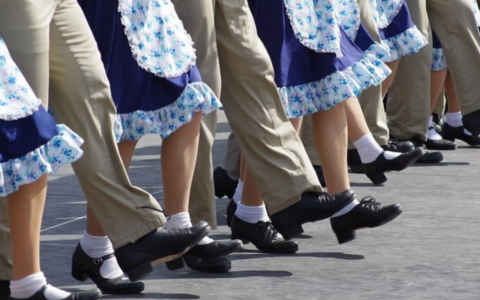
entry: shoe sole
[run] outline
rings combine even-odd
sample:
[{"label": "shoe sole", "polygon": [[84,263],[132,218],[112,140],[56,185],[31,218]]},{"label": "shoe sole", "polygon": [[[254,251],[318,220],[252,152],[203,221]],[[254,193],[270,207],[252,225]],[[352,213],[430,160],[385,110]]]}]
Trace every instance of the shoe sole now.
[{"label": "shoe sole", "polygon": [[[264,253],[279,254],[291,254],[296,253],[299,249],[298,244],[296,247],[279,249],[265,250],[263,250],[258,247],[254,244],[252,243],[258,250]],[[232,231],[232,240],[237,239],[241,240],[244,245],[246,244],[250,244],[251,242],[247,239],[242,236],[242,235]]]},{"label": "shoe sole", "polygon": [[364,227],[358,228],[350,232],[346,232],[336,233],[337,239],[339,244],[343,244],[347,243],[356,239],[356,231],[367,228],[375,228],[380,227],[392,221],[398,217],[403,211],[400,205],[398,205],[396,210],[392,210],[392,212],[385,217],[379,224],[373,227]]},{"label": "shoe sole", "polygon": [[212,227],[208,226],[191,242],[192,243],[180,252],[176,254],[169,255],[155,260],[148,263],[142,264],[125,272],[129,279],[133,282],[141,280],[149,275],[153,270],[154,266],[160,264],[169,262],[177,259],[181,257],[192,248],[198,244],[205,236],[207,236]]},{"label": "shoe sole", "polygon": [[125,294],[138,294],[144,291],[145,290],[145,286],[141,287],[143,288],[127,288],[119,290],[120,289],[114,290],[109,290],[101,289],[103,295],[104,294],[114,295]]}]

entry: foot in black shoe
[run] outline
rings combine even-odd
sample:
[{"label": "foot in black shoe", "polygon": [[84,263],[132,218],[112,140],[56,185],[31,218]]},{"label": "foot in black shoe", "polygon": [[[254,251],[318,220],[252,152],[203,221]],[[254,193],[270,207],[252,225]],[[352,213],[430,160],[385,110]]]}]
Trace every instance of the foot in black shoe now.
[{"label": "foot in black shoe", "polygon": [[427,150],[424,144],[424,142],[417,138],[414,138],[410,141],[416,146],[414,147],[421,148],[422,150],[422,156],[415,162],[417,163],[430,164],[438,163],[442,161],[443,161],[443,155],[441,152],[437,151],[431,151]]},{"label": "foot in black shoe", "polygon": [[355,231],[364,228],[372,228],[381,226],[391,221],[402,213],[401,205],[397,204],[383,206],[375,202],[375,199],[369,197],[361,200],[359,204],[349,212],[344,215],[330,219],[332,228],[337,237],[339,243],[343,244],[355,239]]},{"label": "foot in black shoe", "polygon": [[[73,294],[73,293],[69,296],[61,300],[96,300],[101,298],[102,294],[100,290],[96,289],[92,290],[79,293]],[[41,289],[31,297],[30,298],[22,299],[20,300],[48,300],[45,296],[45,291],[47,287],[48,286],[45,286]],[[19,300],[21,299],[14,298],[12,297],[9,299],[14,300]]]},{"label": "foot in black shoe", "polygon": [[219,167],[218,167],[214,170],[213,179],[214,177],[214,182],[215,194],[217,198],[222,198],[226,195],[229,199],[233,198],[238,182],[230,178],[227,173],[223,168]]},{"label": "foot in black shoe", "polygon": [[456,143],[452,141],[443,139],[436,140],[428,139],[427,140],[425,143],[426,148],[430,150],[455,150],[457,147]]},{"label": "foot in black shoe", "polygon": [[395,139],[390,139],[387,144],[388,145],[380,146],[384,149],[383,150],[387,151],[405,153],[410,151],[414,149],[415,147],[413,143],[409,141],[399,141]]},{"label": "foot in black shoe", "polygon": [[347,190],[339,194],[333,196],[326,193],[316,193],[310,192],[303,194],[299,202],[281,211],[271,215],[272,222],[276,230],[278,230],[287,241],[303,233],[302,223],[314,222],[325,219],[330,217],[350,203],[355,199],[354,193],[350,190]]},{"label": "foot in black shoe", "polygon": [[465,128],[473,135],[480,135],[480,110],[478,110],[471,113],[467,114],[462,117],[462,121]]},{"label": "foot in black shoe", "polygon": [[313,165],[315,171],[317,175],[317,177],[319,181],[323,187],[326,187],[326,183],[325,178],[324,176],[322,167],[317,165]]},{"label": "foot in black shoe", "polygon": [[144,236],[134,243],[128,244],[117,249],[115,253],[120,266],[132,281],[138,281],[153,271],[153,265],[160,263],[165,263],[180,257],[196,245],[208,234],[211,229],[207,222],[202,221],[194,226],[186,229],[171,229],[159,228]]},{"label": "foot in black shoe", "polygon": [[227,273],[231,268],[231,264],[230,260],[226,257],[222,257],[207,259],[202,259],[197,257],[189,256],[184,256],[183,258],[186,264],[190,269],[205,273]]},{"label": "foot in black shoe", "polygon": [[0,280],[0,299],[8,299],[8,298],[10,295],[10,281],[4,280]]},{"label": "foot in black shoe", "polygon": [[88,278],[90,278],[104,294],[134,294],[141,293],[145,287],[143,283],[139,282],[134,283],[124,276],[112,279],[103,278],[100,272],[100,269],[104,261],[115,257],[114,253],[100,258],[92,258],[87,255],[79,244],[78,244],[72,258],[72,276],[76,279],[83,282]]},{"label": "foot in black shoe", "polygon": [[255,224],[247,223],[235,216],[234,215],[232,222],[231,231],[232,229],[232,239],[239,239],[245,242],[245,243],[250,242],[260,251],[268,253],[294,253],[298,251],[298,244],[294,242],[284,240],[278,233],[269,221],[265,222],[261,221]]},{"label": "foot in black shoe", "polygon": [[235,214],[237,207],[237,205],[233,199],[231,199],[226,209],[226,213],[227,225],[229,227],[231,227],[231,223],[233,218],[234,213]]},{"label": "foot in black shoe", "polygon": [[416,161],[421,157],[423,152],[421,148],[417,148],[406,153],[403,153],[393,159],[386,159],[383,151],[376,160],[368,164],[364,164],[365,172],[366,176],[376,185],[380,185],[384,183],[387,179],[383,172],[392,171],[399,171],[403,170],[412,164]]},{"label": "foot in black shoe", "polygon": [[448,123],[445,123],[442,130],[442,135],[444,139],[448,140],[453,141],[456,139],[462,140],[463,141],[469,145],[474,146],[479,146],[480,144],[480,135],[469,135],[465,133],[465,129],[463,126],[455,127],[450,126]]}]

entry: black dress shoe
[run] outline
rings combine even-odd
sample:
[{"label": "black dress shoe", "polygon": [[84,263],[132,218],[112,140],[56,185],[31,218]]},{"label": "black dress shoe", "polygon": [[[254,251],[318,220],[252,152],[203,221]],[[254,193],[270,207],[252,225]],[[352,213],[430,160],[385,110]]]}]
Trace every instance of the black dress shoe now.
[{"label": "black dress shoe", "polygon": [[197,257],[189,256],[183,256],[184,260],[186,264],[190,269],[205,273],[227,273],[231,268],[231,264],[230,260],[226,257],[220,257],[208,259],[202,259]]},{"label": "black dress shoe", "polygon": [[428,140],[424,143],[427,149],[432,150],[455,150],[457,147],[456,143],[452,141],[448,140],[442,139],[437,140],[427,139]]},{"label": "black dress shoe", "polygon": [[10,281],[4,280],[0,280],[0,299],[8,299],[10,295]]},{"label": "black dress shoe", "polygon": [[219,167],[218,167],[214,170],[213,179],[214,177],[214,182],[215,194],[217,198],[222,198],[225,196],[229,198],[230,199],[232,199],[235,193],[238,183],[238,181],[236,181],[230,178],[227,173],[223,168]]},{"label": "black dress shoe", "polygon": [[394,139],[390,139],[387,144],[388,145],[380,146],[386,151],[397,152],[404,153],[408,152],[414,149],[415,147],[413,143],[409,141],[399,141]]},{"label": "black dress shoe", "polygon": [[416,148],[421,148],[422,150],[422,156],[415,162],[418,163],[429,164],[438,163],[442,161],[443,159],[443,155],[441,152],[437,151],[431,151],[427,150],[425,146],[423,141],[417,138],[412,138],[414,139],[409,140],[414,144]]},{"label": "black dress shoe", "polygon": [[365,173],[368,178],[376,185],[380,185],[387,181],[387,179],[384,173],[388,171],[399,171],[403,170],[412,164],[416,161],[421,157],[423,152],[421,148],[417,148],[408,152],[400,154],[399,156],[395,158],[390,160],[385,158],[384,152],[382,152],[376,160],[370,163],[364,165]]},{"label": "black dress shoe", "polygon": [[235,214],[237,207],[237,205],[233,199],[231,199],[226,209],[226,213],[227,225],[229,227],[231,227],[231,223],[233,218],[234,213]]},{"label": "black dress shoe", "polygon": [[111,279],[103,278],[100,273],[100,269],[104,261],[116,257],[113,253],[100,258],[92,258],[85,253],[80,244],[79,243],[72,257],[72,276],[76,279],[82,282],[89,278],[93,281],[102,292],[104,294],[134,294],[141,293],[145,287],[143,283],[139,282],[134,283],[124,276],[123,275],[117,278]]},{"label": "black dress shoe", "polygon": [[298,244],[291,241],[285,241],[277,232],[270,221],[266,222],[261,221],[255,224],[247,223],[235,216],[234,215],[232,222],[231,231],[232,229],[232,239],[239,239],[246,243],[250,242],[260,251],[268,253],[294,253],[298,251]]},{"label": "black dress shoe", "polygon": [[119,265],[132,281],[137,281],[143,278],[153,271],[153,265],[160,263],[165,263],[180,257],[200,242],[210,231],[210,227],[207,222],[202,221],[192,227],[185,229],[171,229],[159,228],[144,236],[134,243],[128,244],[118,248],[115,252]]},{"label": "black dress shoe", "polygon": [[333,196],[326,193],[318,193],[310,192],[303,194],[299,202],[275,214],[271,215],[272,222],[276,230],[278,230],[287,241],[303,233],[303,229],[301,225],[308,222],[314,222],[325,219],[330,217],[350,203],[355,199],[354,193],[350,190],[347,190],[339,194]]},{"label": "black dress shoe", "polygon": [[170,270],[174,270],[182,268],[184,265],[184,258],[190,257],[195,258],[199,258],[203,260],[211,260],[216,258],[223,257],[236,251],[242,248],[242,240],[228,240],[226,241],[215,241],[211,243],[203,245],[198,245],[194,247],[189,251],[181,258],[167,263],[167,268]]},{"label": "black dress shoe", "polygon": [[462,121],[465,128],[471,133],[476,136],[480,134],[480,110],[478,110],[471,113],[467,114],[462,117]]},{"label": "black dress shoe", "polygon": [[344,215],[330,219],[332,228],[337,237],[339,243],[341,244],[346,243],[355,239],[355,231],[362,228],[369,228],[378,227],[391,221],[401,214],[402,210],[400,204],[395,204],[386,206],[382,206],[374,201],[376,200],[370,197],[369,197],[361,200],[359,204],[349,212]]},{"label": "black dress shoe", "polygon": [[313,165],[315,171],[318,179],[322,186],[322,187],[326,187],[326,183],[322,167],[317,165]]},{"label": "black dress shoe", "polygon": [[453,141],[456,139],[462,140],[463,141],[469,145],[474,146],[479,146],[480,144],[480,135],[469,135],[465,134],[463,126],[457,127],[453,127],[451,126],[447,123],[445,123],[443,127],[442,134],[443,138],[447,140]]},{"label": "black dress shoe", "polygon": [[[73,294],[73,293],[69,296],[61,300],[96,300],[101,298],[102,294],[100,290],[96,289],[92,290],[79,293]],[[46,289],[45,285],[43,288],[39,290],[39,291],[29,298],[21,299],[21,300],[44,300],[48,300],[45,296],[44,294]],[[13,300],[20,300],[16,298],[11,297],[10,299]]]}]

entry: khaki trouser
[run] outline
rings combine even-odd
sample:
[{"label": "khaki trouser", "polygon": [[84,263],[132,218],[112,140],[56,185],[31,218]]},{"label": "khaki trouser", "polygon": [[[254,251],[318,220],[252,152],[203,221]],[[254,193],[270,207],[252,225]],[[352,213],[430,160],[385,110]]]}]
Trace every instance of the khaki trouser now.
[{"label": "khaki trouser", "polygon": [[284,112],[280,98],[274,82],[273,67],[266,50],[257,35],[255,24],[246,0],[216,0],[215,21],[222,79],[222,101],[224,105],[226,114],[236,139],[249,166],[257,186],[269,210],[273,214],[290,206],[299,201],[303,193],[307,191],[321,191],[321,187],[311,164],[299,138]]},{"label": "khaki trouser", "polygon": [[[39,98],[44,100],[49,99],[59,123],[65,124],[85,139],[83,156],[73,167],[88,201],[107,234],[116,248],[134,241],[162,225],[165,218],[158,203],[151,195],[140,189],[132,186],[120,158],[113,130],[116,112],[110,93],[110,88],[97,46],[90,29],[76,0],[0,0],[0,34],[4,39],[14,59]],[[2,242],[1,247],[7,247]]]},{"label": "khaki trouser", "polygon": [[[214,0],[173,0],[175,7],[177,13],[182,20],[187,32],[191,35],[195,45],[197,57],[196,63],[204,81],[220,98],[221,84],[220,72],[216,42],[216,37],[214,23]],[[203,116],[200,132],[200,137],[197,162],[196,163],[192,186],[189,208],[190,215],[194,224],[202,220],[207,221],[213,229],[217,227],[215,198],[213,178],[212,176],[213,172],[212,151],[217,125],[217,111]]]},{"label": "khaki trouser", "polygon": [[412,21],[427,39],[430,43],[416,54],[403,58],[399,64],[398,69],[389,91],[387,106],[388,125],[391,135],[402,140],[407,140],[416,137],[426,141],[426,135],[428,128],[428,118],[430,115],[430,76],[432,56],[432,51],[431,32],[426,11],[426,0],[406,0],[411,14]]}]

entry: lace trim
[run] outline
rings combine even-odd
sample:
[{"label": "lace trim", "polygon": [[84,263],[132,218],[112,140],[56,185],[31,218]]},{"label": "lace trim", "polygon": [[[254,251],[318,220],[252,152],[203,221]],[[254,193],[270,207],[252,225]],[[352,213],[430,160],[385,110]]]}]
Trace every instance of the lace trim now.
[{"label": "lace trim", "polygon": [[390,58],[385,62],[391,62],[404,57],[411,55],[420,51],[424,47],[428,44],[428,42],[421,32],[416,28],[418,27],[414,26],[400,34],[385,40],[381,41],[387,45],[388,45],[390,52]]}]

